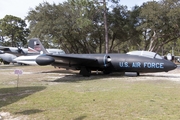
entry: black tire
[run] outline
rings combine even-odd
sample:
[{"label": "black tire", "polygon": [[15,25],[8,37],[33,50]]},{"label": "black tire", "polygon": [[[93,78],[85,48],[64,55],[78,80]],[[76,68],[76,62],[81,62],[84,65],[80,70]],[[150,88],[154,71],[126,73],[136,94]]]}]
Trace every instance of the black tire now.
[{"label": "black tire", "polygon": [[84,76],[85,77],[90,77],[91,73],[91,70],[90,69],[85,67],[81,67],[80,72],[80,74]]},{"label": "black tire", "polygon": [[4,61],[2,62],[6,65],[9,65],[10,63],[11,62]]},{"label": "black tire", "polygon": [[106,75],[111,73],[111,71],[106,69],[107,70],[103,70],[103,74],[107,74]]}]

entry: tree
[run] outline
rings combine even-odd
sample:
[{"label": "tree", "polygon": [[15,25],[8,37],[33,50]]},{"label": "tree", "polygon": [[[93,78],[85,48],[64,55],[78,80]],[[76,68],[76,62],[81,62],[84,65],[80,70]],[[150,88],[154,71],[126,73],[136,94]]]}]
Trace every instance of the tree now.
[{"label": "tree", "polygon": [[140,25],[137,29],[139,30],[143,30],[144,40],[143,38],[144,44],[144,49],[146,50],[158,52],[164,45],[172,41],[177,40],[180,36],[180,5],[179,0],[163,0],[158,2],[154,1],[148,2],[143,4],[141,10],[140,16],[141,18]]},{"label": "tree", "polygon": [[33,10],[31,10],[26,18],[30,23],[31,35],[32,36],[41,38],[45,36],[49,38],[55,42],[60,44],[61,49],[65,50],[68,53],[95,53],[99,45],[99,41],[97,37],[95,39],[94,28],[98,26],[95,22],[99,18],[97,10],[97,6],[94,5],[94,1],[86,0],[71,0],[62,4],[54,5],[56,4],[50,5],[50,4],[46,2],[38,6]]},{"label": "tree", "polygon": [[6,15],[3,19],[0,20],[0,29],[2,30],[1,35],[4,36],[8,36],[10,38],[11,42],[11,46],[16,46],[16,43],[21,42],[24,46],[27,43],[26,38],[29,34],[30,32],[28,28],[26,28],[27,24],[26,25],[25,21],[20,18],[10,15]]},{"label": "tree", "polygon": [[[69,0],[61,4],[50,4],[47,2],[40,4],[35,9],[31,9],[28,14],[26,18],[30,23],[31,37],[37,37],[41,39],[46,43],[46,47],[57,44],[62,49],[68,53],[102,53],[105,47],[104,32],[105,34],[103,15],[104,6],[97,0]],[[111,9],[106,8],[107,10],[107,18],[109,42],[109,47],[110,52],[127,52],[133,50],[147,50],[156,52],[168,43],[173,42],[179,38],[180,12],[180,8],[178,0],[164,0],[157,2],[153,1],[145,3],[141,6],[134,6],[133,10],[128,10],[126,6],[122,6],[118,4],[119,0],[108,0],[114,2],[113,6],[111,6]]]}]

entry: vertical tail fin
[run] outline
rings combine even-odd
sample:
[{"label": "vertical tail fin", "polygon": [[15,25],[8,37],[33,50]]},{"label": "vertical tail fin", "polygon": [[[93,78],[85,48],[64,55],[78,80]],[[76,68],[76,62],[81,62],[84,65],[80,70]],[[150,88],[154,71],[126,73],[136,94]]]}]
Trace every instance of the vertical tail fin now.
[{"label": "vertical tail fin", "polygon": [[37,53],[41,54],[45,54],[49,52],[44,48],[44,47],[38,38],[33,38],[29,40],[28,47],[28,53],[34,53],[39,54]]}]

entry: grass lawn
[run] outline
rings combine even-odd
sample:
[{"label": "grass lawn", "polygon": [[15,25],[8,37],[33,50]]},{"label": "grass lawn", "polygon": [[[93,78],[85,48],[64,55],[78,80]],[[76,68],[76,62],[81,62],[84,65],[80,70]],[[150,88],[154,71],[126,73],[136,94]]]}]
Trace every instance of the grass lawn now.
[{"label": "grass lawn", "polygon": [[[146,76],[135,77],[131,77],[116,75],[102,76],[104,75],[94,75],[88,78],[77,75],[72,71],[68,73],[66,70],[60,70],[55,69],[51,66],[40,67],[38,66],[0,66],[0,112],[9,112],[12,118],[39,120],[99,120],[120,119],[132,120],[146,119],[144,120],[161,119],[180,119],[180,82],[174,81],[169,81],[164,78],[166,77],[151,77],[146,80]],[[23,75],[19,76],[19,86],[17,89],[17,75],[13,74],[15,69],[19,69],[23,70]],[[64,76],[65,73],[69,75]],[[178,76],[176,80],[180,79]]]}]

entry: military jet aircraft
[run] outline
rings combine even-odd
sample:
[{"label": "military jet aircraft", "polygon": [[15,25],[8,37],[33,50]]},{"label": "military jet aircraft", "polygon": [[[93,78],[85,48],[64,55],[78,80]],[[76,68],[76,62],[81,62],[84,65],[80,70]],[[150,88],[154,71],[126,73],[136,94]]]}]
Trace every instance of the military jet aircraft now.
[{"label": "military jet aircraft", "polygon": [[101,71],[105,74],[108,74],[114,72],[136,72],[138,76],[140,73],[155,72],[167,72],[176,68],[177,66],[176,64],[163,58],[159,55],[157,53],[145,51],[135,51],[125,54],[67,54],[57,55],[49,54],[41,55],[36,58],[36,63],[39,65],[51,65],[56,67],[60,67],[69,69],[80,70],[80,74],[84,76],[89,76],[91,75],[91,71]]}]

